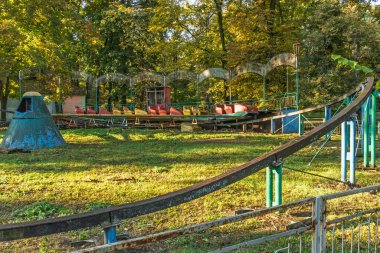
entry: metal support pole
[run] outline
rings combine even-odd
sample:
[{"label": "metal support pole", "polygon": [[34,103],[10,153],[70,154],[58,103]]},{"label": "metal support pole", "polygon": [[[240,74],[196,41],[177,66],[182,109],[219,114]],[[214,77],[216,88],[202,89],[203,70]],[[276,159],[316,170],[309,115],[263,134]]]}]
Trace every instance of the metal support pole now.
[{"label": "metal support pole", "polygon": [[312,234],[312,253],[321,253],[321,240],[320,236],[321,232],[321,216],[320,218],[322,205],[322,200],[320,196],[318,196],[313,204],[312,221],[313,224],[315,224],[315,227]]},{"label": "metal support pole", "polygon": [[19,98],[21,102],[22,96],[22,72],[20,69],[19,74]]},{"label": "metal support pole", "polygon": [[273,203],[273,176],[272,169],[269,167],[267,167],[266,170],[266,206],[268,207],[272,207]]},{"label": "metal support pole", "polygon": [[[275,163],[277,164],[270,165],[266,170],[266,183],[267,181],[266,187],[266,191],[267,195],[266,202],[267,207],[272,207],[273,205],[277,206],[282,204],[282,163]],[[275,176],[275,191],[273,191],[273,176]],[[273,202],[273,193],[275,193],[275,202]]]},{"label": "metal support pole", "polygon": [[62,99],[61,84],[61,79],[62,78],[58,77],[58,87],[59,91],[58,96],[58,105],[59,113],[63,113],[62,106]]},{"label": "metal support pole", "polygon": [[304,123],[303,119],[302,114],[299,114],[298,117],[298,132],[300,136],[304,134]]},{"label": "metal support pole", "polygon": [[277,164],[273,169],[273,171],[275,175],[275,206],[283,204],[282,203],[282,164]]},{"label": "metal support pole", "polygon": [[326,214],[325,216],[326,210],[326,202],[322,197],[318,196],[317,196],[314,203],[313,204],[312,223],[315,224],[315,227],[312,234],[312,253],[325,253],[326,251]]},{"label": "metal support pole", "polygon": [[368,167],[369,163],[368,159],[369,155],[369,133],[368,135],[369,127],[369,107],[370,101],[368,98],[364,104],[363,103],[362,116],[363,120],[362,124],[363,140],[363,165],[365,168]]},{"label": "metal support pole", "polygon": [[350,172],[350,176],[349,181],[351,184],[355,184],[356,178],[355,180],[356,166],[356,122],[354,119],[350,119],[342,123],[341,128],[341,181],[346,183],[347,179],[347,160],[349,160]]},{"label": "metal support pole", "polygon": [[263,110],[264,110],[268,109],[266,107],[266,77],[264,73],[263,78]]},{"label": "metal support pole", "polygon": [[116,238],[116,225],[111,225],[113,226],[104,227],[104,244],[108,244],[113,243],[117,241]]},{"label": "metal support pole", "polygon": [[[324,121],[326,122],[331,119],[331,113],[332,115],[331,111],[332,113],[331,108],[331,106],[325,106],[325,113],[324,117],[325,115]],[[325,138],[326,141],[329,137],[330,135],[331,137],[331,132],[327,133],[329,134],[326,134],[324,138]]]},{"label": "metal support pole", "polygon": [[196,80],[197,78],[196,83],[196,99],[198,103],[200,101],[199,88],[199,74],[197,74],[197,76]]},{"label": "metal support pole", "polygon": [[98,95],[99,90],[98,89],[98,79],[96,79],[95,82],[96,89],[95,94],[96,92],[95,97],[95,108],[97,114],[99,112],[99,108],[98,101],[99,100]]},{"label": "metal support pole", "polygon": [[129,106],[129,109],[132,111],[134,111],[134,103],[133,92],[133,88],[132,79],[133,78],[129,77],[130,91],[130,98],[131,102]]},{"label": "metal support pole", "polygon": [[356,162],[356,122],[352,120],[348,122],[348,124],[350,128],[350,138],[349,142],[350,148],[349,154],[350,172],[350,178],[349,180],[351,184],[355,184],[356,179],[355,181]]},{"label": "metal support pole", "polygon": [[347,122],[345,121],[341,123],[341,181],[346,182],[347,168],[347,163],[346,165],[347,157],[347,146],[348,142],[347,137]]},{"label": "metal support pole", "polygon": [[370,130],[370,155],[371,153],[370,161],[370,165],[372,168],[375,167],[376,153],[376,94],[377,96],[376,91],[371,94],[371,100],[370,119],[371,117],[370,127],[369,132]]},{"label": "metal support pole", "polygon": [[271,129],[270,127],[271,131],[271,134],[274,134],[276,130],[276,123],[274,119],[271,119],[270,123],[271,125],[270,124]]},{"label": "metal support pole", "polygon": [[230,70],[229,73],[229,103],[232,104],[232,74]]},{"label": "metal support pole", "polygon": [[296,74],[296,81],[295,79],[296,83],[296,108],[298,111],[299,107],[299,78],[298,61],[298,51],[295,56],[295,67],[296,71],[295,76]]}]

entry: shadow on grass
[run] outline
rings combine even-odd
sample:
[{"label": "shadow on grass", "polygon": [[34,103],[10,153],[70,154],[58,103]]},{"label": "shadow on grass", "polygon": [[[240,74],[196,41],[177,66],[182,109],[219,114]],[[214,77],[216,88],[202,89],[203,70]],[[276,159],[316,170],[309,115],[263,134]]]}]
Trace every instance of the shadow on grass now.
[{"label": "shadow on grass", "polygon": [[[165,139],[159,139],[153,134],[168,134],[161,132],[157,132],[150,133],[142,132],[142,138],[152,138],[150,139],[135,140],[130,136],[134,133],[124,135],[122,140],[111,135],[104,134],[104,131],[95,131],[90,134],[107,141],[95,144],[83,143],[70,143],[64,147],[34,151],[30,154],[18,154],[0,155],[1,160],[3,164],[2,169],[6,171],[39,172],[49,172],[62,173],[76,171],[84,171],[88,169],[99,169],[109,166],[115,166],[138,167],[145,169],[156,166],[173,166],[176,164],[188,164],[195,166],[207,164],[232,163],[237,163],[241,164],[266,152],[281,144],[281,140],[272,137],[254,136],[248,136],[243,138],[239,136],[231,136],[227,139],[208,138],[195,140],[192,138],[186,140],[181,133],[176,135],[183,138],[172,139],[172,135],[165,136]],[[272,144],[269,146],[262,145],[262,139]],[[77,136],[81,135],[86,136],[84,131]],[[207,133],[202,135],[207,137],[211,134]]]}]

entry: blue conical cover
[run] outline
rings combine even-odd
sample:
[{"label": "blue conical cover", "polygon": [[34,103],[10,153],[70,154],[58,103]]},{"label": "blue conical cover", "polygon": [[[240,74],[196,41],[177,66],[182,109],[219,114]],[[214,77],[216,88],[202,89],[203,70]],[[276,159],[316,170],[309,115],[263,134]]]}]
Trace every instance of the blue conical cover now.
[{"label": "blue conical cover", "polygon": [[65,144],[65,142],[57,128],[40,94],[36,92],[26,92],[24,95],[17,109],[5,135],[2,142],[2,148],[8,148],[6,149],[17,148],[31,150],[44,148],[57,147]]}]

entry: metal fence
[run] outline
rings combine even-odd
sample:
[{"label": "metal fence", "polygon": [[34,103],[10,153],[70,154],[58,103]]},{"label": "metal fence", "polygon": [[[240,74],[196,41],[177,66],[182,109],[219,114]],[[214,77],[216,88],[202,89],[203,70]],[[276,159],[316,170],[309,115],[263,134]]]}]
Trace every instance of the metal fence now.
[{"label": "metal fence", "polygon": [[[335,252],[379,252],[380,247],[379,242],[380,198],[378,194],[380,190],[380,185],[376,185],[327,195],[303,199],[273,207],[256,210],[251,210],[235,215],[203,223],[140,237],[118,242],[77,251],[77,253],[92,252],[112,252],[118,250],[122,250],[143,245],[198,232],[254,218],[259,219],[267,215],[271,216],[276,215],[280,218],[287,215],[288,211],[295,208],[311,213],[310,217],[301,220],[285,226],[277,233],[265,232],[265,236],[261,236],[263,232],[257,230],[258,237],[251,240],[211,251],[215,253],[229,252],[237,250],[251,252],[310,252],[314,253]],[[338,199],[363,193],[368,194],[373,194],[373,201],[372,206],[362,210],[354,210],[350,212],[346,210],[333,210],[333,205]],[[343,215],[337,216],[336,213],[344,211]]]}]

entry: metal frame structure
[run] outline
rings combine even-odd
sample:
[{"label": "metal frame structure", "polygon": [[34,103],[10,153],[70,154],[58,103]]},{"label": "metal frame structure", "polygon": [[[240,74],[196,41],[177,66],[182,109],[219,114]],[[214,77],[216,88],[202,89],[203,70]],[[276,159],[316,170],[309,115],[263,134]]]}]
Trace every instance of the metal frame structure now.
[{"label": "metal frame structure", "polygon": [[[169,84],[176,80],[185,80],[194,81],[197,87],[197,95],[199,98],[199,93],[198,88],[200,83],[209,78],[216,78],[224,80],[229,83],[229,103],[233,103],[232,96],[232,81],[240,75],[248,73],[254,73],[263,77],[263,110],[267,109],[266,104],[267,100],[266,95],[266,77],[269,72],[280,66],[289,66],[294,68],[296,72],[296,89],[295,93],[296,99],[296,109],[299,109],[299,82],[298,59],[299,45],[297,42],[294,46],[294,53],[285,53],[279,54],[273,57],[265,64],[253,63],[251,62],[242,64],[238,66],[233,70],[229,70],[217,67],[207,69],[198,74],[185,70],[180,70],[172,72],[166,75],[161,74],[151,71],[147,71],[141,72],[133,76],[129,76],[118,73],[107,73],[96,78],[93,76],[83,72],[75,71],[71,73],[71,78],[83,80],[91,79],[95,89],[95,102],[94,106],[96,111],[98,111],[99,105],[99,85],[104,82],[108,83],[109,81],[116,80],[125,82],[129,82],[130,87],[132,87],[143,81],[152,81],[164,86]],[[19,92],[21,98],[22,90],[23,72],[19,70]],[[60,88],[57,95],[62,98],[61,90]],[[129,95],[133,96],[133,92]]]}]

